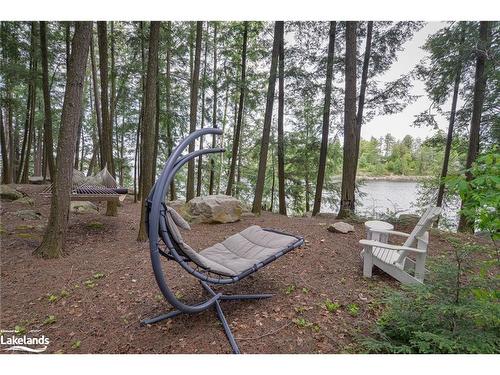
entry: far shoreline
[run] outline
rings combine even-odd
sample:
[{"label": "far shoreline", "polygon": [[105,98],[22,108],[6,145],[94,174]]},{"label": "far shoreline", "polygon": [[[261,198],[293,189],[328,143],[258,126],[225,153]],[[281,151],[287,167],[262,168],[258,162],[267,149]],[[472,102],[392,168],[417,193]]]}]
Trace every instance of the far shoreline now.
[{"label": "far shoreline", "polygon": [[[379,176],[361,175],[356,176],[356,182],[373,181],[401,182],[421,182],[427,180],[433,179],[433,176],[422,176],[414,175],[410,176],[402,175],[383,175]],[[341,182],[341,175],[337,176],[334,176],[333,180]]]}]

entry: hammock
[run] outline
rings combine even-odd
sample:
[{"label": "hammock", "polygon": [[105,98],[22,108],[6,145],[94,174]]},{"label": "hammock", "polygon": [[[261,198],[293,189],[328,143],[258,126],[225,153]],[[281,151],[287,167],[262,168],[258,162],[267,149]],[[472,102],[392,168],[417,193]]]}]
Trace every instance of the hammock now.
[{"label": "hammock", "polygon": [[[105,168],[93,176],[85,176],[82,172],[75,169],[73,171],[73,181],[70,199],[73,201],[123,201],[128,193],[128,189],[119,187],[113,177],[108,171],[106,165]],[[41,195],[47,197],[51,197],[53,185],[51,183],[47,188],[42,191]]]}]

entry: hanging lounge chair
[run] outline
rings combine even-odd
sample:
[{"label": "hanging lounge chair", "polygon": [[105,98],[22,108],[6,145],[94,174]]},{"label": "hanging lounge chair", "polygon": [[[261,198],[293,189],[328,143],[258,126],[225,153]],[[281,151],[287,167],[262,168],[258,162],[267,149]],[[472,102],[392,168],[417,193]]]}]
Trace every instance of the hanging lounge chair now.
[{"label": "hanging lounge chair", "polygon": [[[160,176],[151,190],[146,201],[147,212],[146,221],[152,266],[157,283],[163,295],[175,310],[151,319],[142,320],[141,324],[152,324],[182,314],[194,314],[214,307],[234,353],[241,353],[222,310],[221,301],[248,300],[268,298],[273,294],[229,295],[215,292],[209,285],[225,285],[235,283],[246,277],[290,251],[303,245],[304,241],[302,237],[254,225],[226,239],[199,252],[194,251],[182,238],[179,228],[190,229],[189,224],[174,210],[164,203],[167,190],[177,171],[188,161],[204,154],[225,152],[223,148],[211,148],[194,151],[184,156],[180,155],[186,147],[198,138],[208,134],[221,135],[223,130],[215,128],[206,128],[195,131],[185,138],[172,152]],[[192,305],[186,304],[178,299],[167,283],[162,265],[161,256],[177,263],[188,273],[197,279],[208,294],[208,298],[203,302]]]}]

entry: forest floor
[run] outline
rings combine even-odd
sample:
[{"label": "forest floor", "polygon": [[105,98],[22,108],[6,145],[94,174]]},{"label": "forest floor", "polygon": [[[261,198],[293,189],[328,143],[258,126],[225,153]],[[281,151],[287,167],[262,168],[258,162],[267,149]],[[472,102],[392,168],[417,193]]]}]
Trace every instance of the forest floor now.
[{"label": "forest floor", "polygon": [[[182,316],[149,326],[140,326],[140,320],[158,315],[172,309],[160,294],[151,269],[148,244],[136,242],[141,206],[127,197],[116,218],[104,216],[105,206],[101,205],[99,214],[71,214],[65,257],[53,260],[35,258],[32,253],[41,240],[50,210],[50,199],[38,195],[44,186],[18,185],[17,189],[34,198],[35,205],[30,208],[15,202],[1,202],[1,281],[0,328],[4,330],[18,326],[28,331],[38,329],[51,340],[46,352],[53,353],[231,353],[231,348],[213,310],[190,316]],[[275,293],[273,298],[259,301],[223,302],[222,306],[243,353],[338,353],[355,351],[357,338],[370,332],[383,307],[381,298],[385,288],[399,288],[398,283],[377,269],[372,279],[363,278],[359,241],[366,234],[362,224],[353,223],[356,232],[347,234],[331,233],[326,228],[334,218],[285,217],[265,212],[261,217],[244,217],[237,223],[215,225],[198,224],[183,235],[194,249],[202,249],[253,224],[279,229],[304,236],[307,245],[290,253],[237,284],[223,288],[226,293]],[[181,299],[188,302],[200,301],[204,295],[198,283],[173,262],[165,262],[164,267],[169,282]],[[449,256],[451,249],[443,232],[432,232],[429,257]],[[41,219],[23,220],[14,215],[16,211],[28,208],[40,211]],[[339,304],[336,312],[328,312],[324,305],[327,299]]]}]

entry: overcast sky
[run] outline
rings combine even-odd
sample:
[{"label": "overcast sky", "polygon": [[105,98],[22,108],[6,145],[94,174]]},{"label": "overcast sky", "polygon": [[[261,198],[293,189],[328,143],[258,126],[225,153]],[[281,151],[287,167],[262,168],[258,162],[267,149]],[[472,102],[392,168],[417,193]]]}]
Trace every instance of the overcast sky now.
[{"label": "overcast sky", "polygon": [[[403,138],[407,134],[417,137],[424,138],[433,134],[435,131],[428,127],[418,128],[411,126],[414,120],[416,115],[429,108],[431,103],[426,94],[423,82],[419,81],[413,81],[414,86],[410,92],[414,95],[420,95],[421,97],[403,111],[397,114],[384,116],[378,116],[369,122],[363,125],[361,134],[363,139],[370,139],[371,136],[378,138],[388,133],[399,139]],[[445,23],[437,22],[428,22],[420,31],[415,34],[413,38],[404,45],[404,50],[399,53],[397,62],[395,62],[391,68],[381,79],[389,81],[394,79],[414,68],[419,61],[428,54],[420,48],[429,36],[445,26]],[[436,116],[436,121],[441,129],[446,129],[447,125],[445,117],[440,116]]]}]

